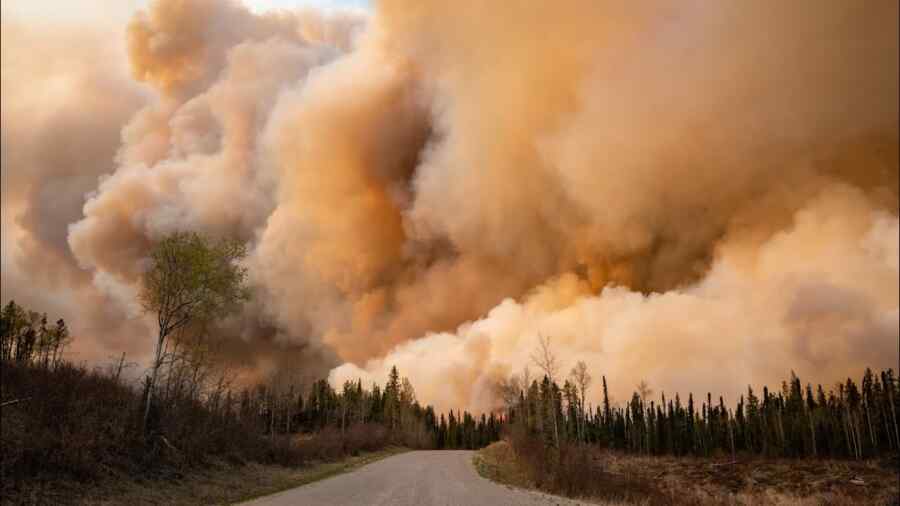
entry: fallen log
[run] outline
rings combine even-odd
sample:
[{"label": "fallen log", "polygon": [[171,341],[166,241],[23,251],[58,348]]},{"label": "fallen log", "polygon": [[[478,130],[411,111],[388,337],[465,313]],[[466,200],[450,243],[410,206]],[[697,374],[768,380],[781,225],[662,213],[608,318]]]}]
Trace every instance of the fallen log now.
[{"label": "fallen log", "polygon": [[170,449],[176,452],[181,453],[179,449],[172,445],[164,435],[159,435],[158,438]]},{"label": "fallen log", "polygon": [[0,403],[0,407],[4,407],[16,404],[20,402],[23,402],[31,399],[31,397],[26,397],[24,398],[17,399],[6,401]]}]

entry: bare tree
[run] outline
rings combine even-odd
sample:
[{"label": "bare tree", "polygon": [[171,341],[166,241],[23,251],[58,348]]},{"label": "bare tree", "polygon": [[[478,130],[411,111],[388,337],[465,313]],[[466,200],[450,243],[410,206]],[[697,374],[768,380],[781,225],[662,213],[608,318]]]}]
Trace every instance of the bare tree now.
[{"label": "bare tree", "polygon": [[648,398],[653,394],[653,390],[651,389],[646,381],[642,379],[638,385],[636,385],[636,389],[639,396],[642,402],[645,403]]},{"label": "bare tree", "polygon": [[167,341],[170,335],[192,322],[212,320],[231,311],[249,298],[249,290],[245,287],[246,269],[237,263],[246,256],[246,249],[243,243],[231,240],[214,241],[195,233],[176,232],[162,239],[150,252],[150,265],[144,274],[140,300],[145,311],[156,314],[159,331],[148,389],[143,423],[145,432],[154,390],[160,369],[164,361]]},{"label": "bare tree", "polygon": [[521,378],[523,391],[527,391],[531,385],[532,381],[531,373],[527,364],[523,368]]},{"label": "bare tree", "polygon": [[547,375],[551,382],[555,382],[557,372],[559,367],[556,356],[552,351],[550,344],[550,338],[539,334],[539,341],[538,348],[531,356],[532,362],[542,370]]},{"label": "bare tree", "polygon": [[585,403],[586,391],[592,380],[592,378],[584,361],[578,361],[570,372],[570,376],[580,391],[580,401],[581,401],[579,417],[579,429],[582,440],[586,440],[584,428],[585,422]]},{"label": "bare tree", "polygon": [[126,352],[124,352],[118,357],[110,357],[110,360],[114,360],[114,362],[107,363],[104,369],[105,374],[112,378],[117,382],[119,382],[121,378],[122,372],[126,369],[139,365],[135,362],[126,361]]},{"label": "bare tree", "polygon": [[65,352],[65,348],[72,342],[72,337],[70,337],[68,329],[63,319],[57,320],[56,325],[53,331],[54,338],[51,362],[52,367],[57,367]]},{"label": "bare tree", "polygon": [[[539,334],[539,341],[538,348],[531,356],[532,361],[541,369],[550,381],[551,385],[555,385],[555,379],[559,368],[557,359],[550,345],[550,338]],[[559,449],[559,434],[555,403],[551,408],[552,418],[554,429],[554,438],[555,446]]]},{"label": "bare tree", "polygon": [[517,374],[513,374],[508,378],[502,378],[496,382],[495,387],[497,394],[503,401],[507,410],[508,415],[514,408],[519,399],[520,394],[523,390],[522,381]]}]

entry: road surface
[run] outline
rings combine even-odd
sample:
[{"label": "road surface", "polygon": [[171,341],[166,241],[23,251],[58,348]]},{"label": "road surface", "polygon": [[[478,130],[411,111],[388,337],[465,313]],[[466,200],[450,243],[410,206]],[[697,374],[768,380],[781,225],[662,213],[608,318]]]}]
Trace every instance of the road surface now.
[{"label": "road surface", "polygon": [[415,451],[392,456],[347,473],[244,503],[241,506],[338,506],[375,505],[410,506],[475,506],[479,505],[500,506],[568,506],[582,503],[562,498],[504,486],[483,478],[477,474],[472,463],[473,451]]}]

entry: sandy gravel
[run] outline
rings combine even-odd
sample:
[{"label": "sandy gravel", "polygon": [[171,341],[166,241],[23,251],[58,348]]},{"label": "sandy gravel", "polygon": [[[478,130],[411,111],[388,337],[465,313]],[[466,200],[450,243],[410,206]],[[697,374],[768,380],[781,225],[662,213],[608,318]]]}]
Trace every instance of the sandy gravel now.
[{"label": "sandy gravel", "polygon": [[542,506],[584,504],[571,500],[504,486],[480,477],[472,465],[473,451],[415,451],[389,457],[348,473],[241,504],[245,506],[334,506],[367,505],[424,506],[475,506],[479,505]]}]

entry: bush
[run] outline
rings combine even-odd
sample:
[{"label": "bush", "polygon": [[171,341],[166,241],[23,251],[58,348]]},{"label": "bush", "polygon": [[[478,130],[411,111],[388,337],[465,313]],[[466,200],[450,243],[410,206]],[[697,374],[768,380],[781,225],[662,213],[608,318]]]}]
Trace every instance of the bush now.
[{"label": "bush", "polygon": [[573,497],[588,496],[597,491],[609,477],[602,460],[590,445],[576,442],[561,442],[559,448],[546,444],[540,436],[531,433],[521,425],[511,426],[509,440],[521,467],[528,475],[529,479],[536,487],[551,493],[561,494]]},{"label": "bush", "polygon": [[2,409],[3,477],[4,489],[30,477],[65,475],[65,477],[84,481],[96,479],[105,467],[114,466],[134,455],[135,445],[141,440],[135,428],[134,393],[128,388],[100,375],[66,363],[51,370],[36,366],[3,362],[2,367],[3,399],[26,399],[20,402]]},{"label": "bush", "polygon": [[370,423],[352,425],[345,433],[345,452],[350,454],[355,455],[362,451],[377,451],[387,446],[388,442],[388,431],[383,425]]},{"label": "bush", "polygon": [[[90,483],[112,475],[177,476],[187,467],[203,465],[213,457],[237,464],[251,462],[297,465],[304,463],[304,456],[291,437],[268,438],[238,421],[212,412],[195,400],[177,398],[163,408],[155,407],[147,438],[142,433],[143,395],[107,375],[64,362],[54,368],[4,361],[2,365],[2,399],[24,399],[2,409],[2,492],[4,497],[11,497],[47,482],[62,480]],[[336,450],[318,452],[331,458],[342,452],[339,441]]]},{"label": "bush", "polygon": [[[297,467],[313,461],[334,461],[349,455],[380,450],[393,443],[426,448],[434,444],[425,424],[391,434],[384,424],[375,422],[350,424],[342,429],[328,424],[316,432],[304,434],[270,434],[272,420],[265,411],[266,401],[254,404],[229,398],[228,402],[202,401],[174,383],[151,407],[146,432],[143,426],[145,392],[122,383],[114,376],[64,362],[50,368],[32,363],[2,361],[2,401],[21,400],[2,409],[2,493],[4,500],[55,503],[60,501],[60,483],[67,482],[78,489],[87,484],[139,476],[143,479],[178,479],[194,468],[206,467],[221,461],[236,465],[253,462]],[[299,430],[317,425],[296,423],[293,428]]]}]

